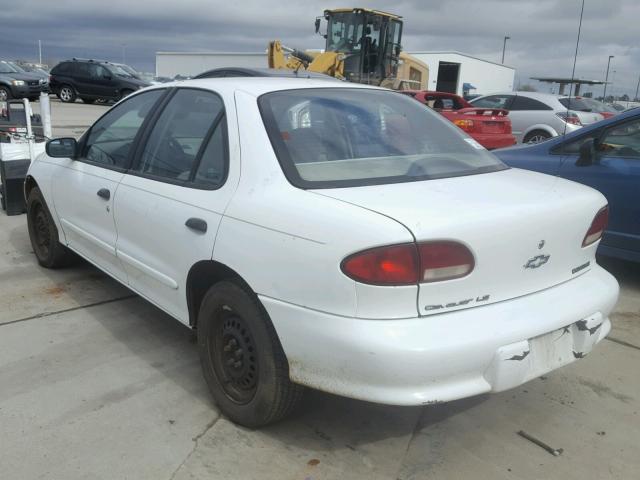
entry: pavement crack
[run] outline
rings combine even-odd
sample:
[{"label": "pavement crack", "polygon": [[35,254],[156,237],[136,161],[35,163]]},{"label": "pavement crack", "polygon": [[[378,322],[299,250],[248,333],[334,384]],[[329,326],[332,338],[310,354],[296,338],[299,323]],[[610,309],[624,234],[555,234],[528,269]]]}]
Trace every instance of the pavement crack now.
[{"label": "pavement crack", "polygon": [[69,308],[50,312],[44,312],[26,317],[1,323],[0,322],[0,327],[10,325],[27,321],[70,312],[116,302],[138,297],[134,294],[114,298]]},{"label": "pavement crack", "polygon": [[626,347],[631,348],[638,350],[640,350],[640,346],[618,339],[614,337],[606,337],[606,340],[613,342]]},{"label": "pavement crack", "polygon": [[219,414],[212,420],[211,420],[199,434],[192,438],[193,444],[192,448],[189,452],[184,459],[173,472],[168,480],[174,480],[177,474],[180,470],[186,463],[197,449],[200,439],[219,421],[222,416]]}]

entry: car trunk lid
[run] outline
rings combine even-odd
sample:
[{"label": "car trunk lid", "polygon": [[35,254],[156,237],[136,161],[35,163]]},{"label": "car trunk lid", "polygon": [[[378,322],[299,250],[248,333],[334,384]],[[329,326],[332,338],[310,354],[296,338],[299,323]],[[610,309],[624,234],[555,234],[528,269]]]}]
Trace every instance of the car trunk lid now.
[{"label": "car trunk lid", "polygon": [[498,302],[533,293],[567,281],[589,270],[596,248],[582,248],[583,239],[595,215],[606,202],[602,195],[583,186],[554,177],[516,169],[510,169],[499,172],[425,181],[352,188],[322,189],[314,192],[377,212],[403,224],[419,243],[442,240],[463,243],[475,256],[475,269],[464,278],[419,284],[418,307],[420,315],[428,315]]}]

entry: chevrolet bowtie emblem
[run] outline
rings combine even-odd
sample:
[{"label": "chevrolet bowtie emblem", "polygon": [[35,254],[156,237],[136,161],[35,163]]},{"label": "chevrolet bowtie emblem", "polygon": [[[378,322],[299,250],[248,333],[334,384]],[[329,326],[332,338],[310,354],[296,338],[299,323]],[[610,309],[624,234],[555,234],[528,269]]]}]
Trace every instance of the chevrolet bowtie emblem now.
[{"label": "chevrolet bowtie emblem", "polygon": [[550,255],[538,255],[528,260],[526,264],[524,266],[525,269],[534,269],[538,268],[542,266],[548,262],[550,258]]}]

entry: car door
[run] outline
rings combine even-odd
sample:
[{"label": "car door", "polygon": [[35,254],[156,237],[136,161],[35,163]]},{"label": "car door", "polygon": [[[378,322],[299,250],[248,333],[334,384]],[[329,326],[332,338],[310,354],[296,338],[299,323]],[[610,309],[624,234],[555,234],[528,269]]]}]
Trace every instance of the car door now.
[{"label": "car door", "polygon": [[[603,243],[610,247],[640,252],[640,179],[640,119],[636,119],[620,121],[604,130],[598,130],[593,134],[570,143],[565,146],[566,157],[560,169],[560,176],[588,185],[600,191],[609,200],[610,212],[609,223]],[[595,161],[587,166],[577,166],[576,162],[580,155],[580,147],[587,141],[596,140]]]},{"label": "car door", "polygon": [[102,65],[92,65],[92,72],[93,88],[92,86],[93,95],[105,98],[114,98],[117,94],[117,90],[115,86],[114,74]]},{"label": "car door", "polygon": [[145,139],[138,150],[133,168],[122,179],[115,202],[115,220],[118,231],[117,254],[127,270],[130,286],[140,294],[183,322],[188,324],[186,281],[190,268],[199,261],[211,259],[218,226],[237,184],[238,170],[229,170],[229,152],[237,152],[237,133],[229,135],[228,130],[233,131],[235,113],[232,103],[226,105],[220,96],[208,90],[181,88],[176,90],[146,132]]},{"label": "car door", "polygon": [[528,131],[530,131],[532,126],[539,125],[551,125],[550,120],[557,120],[557,118],[553,118],[553,108],[537,100],[520,95],[516,95],[509,108],[510,112],[509,117],[512,123],[512,132],[519,143],[523,142]]},{"label": "car door", "polygon": [[75,64],[74,78],[76,90],[79,96],[89,96],[93,95],[93,82],[92,77],[93,73],[92,64],[85,62],[79,62]]},{"label": "car door", "polygon": [[132,149],[145,119],[165,90],[153,90],[134,96],[110,110],[93,125],[80,143],[78,159],[51,159],[59,164],[52,178],[52,192],[54,205],[68,246],[119,280],[126,282],[126,274],[116,256],[116,243],[117,233],[114,222],[113,208],[118,186],[129,164]]}]

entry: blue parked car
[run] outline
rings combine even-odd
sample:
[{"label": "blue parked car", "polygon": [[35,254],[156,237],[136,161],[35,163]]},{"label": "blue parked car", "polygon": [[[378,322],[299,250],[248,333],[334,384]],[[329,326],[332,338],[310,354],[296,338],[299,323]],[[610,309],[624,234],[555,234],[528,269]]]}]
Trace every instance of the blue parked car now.
[{"label": "blue parked car", "polygon": [[531,170],[558,176],[593,187],[605,195],[609,202],[609,225],[599,247],[599,254],[640,262],[640,108],[636,108],[588,126],[565,136],[559,136],[542,143],[498,150],[493,152],[509,166]]}]

